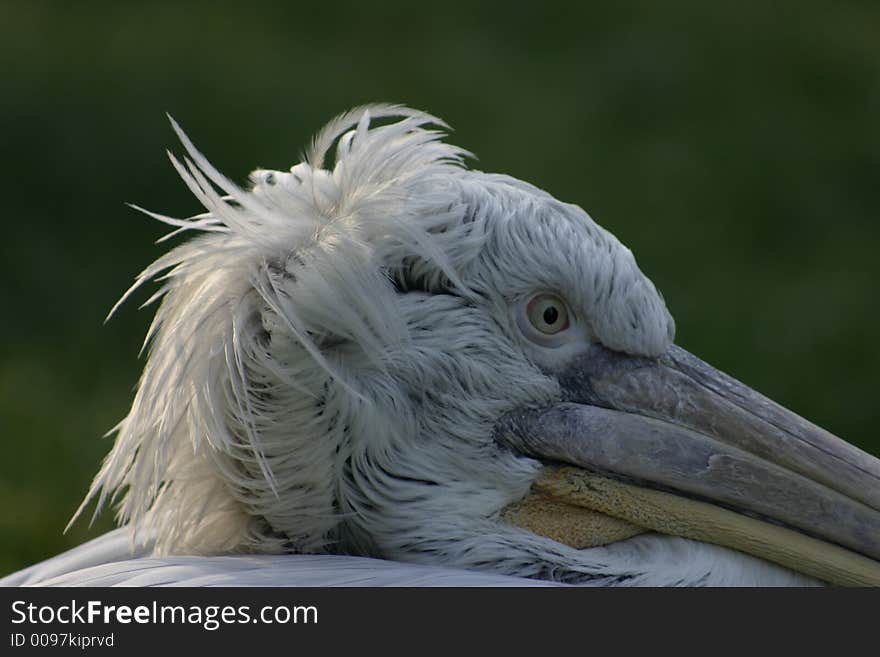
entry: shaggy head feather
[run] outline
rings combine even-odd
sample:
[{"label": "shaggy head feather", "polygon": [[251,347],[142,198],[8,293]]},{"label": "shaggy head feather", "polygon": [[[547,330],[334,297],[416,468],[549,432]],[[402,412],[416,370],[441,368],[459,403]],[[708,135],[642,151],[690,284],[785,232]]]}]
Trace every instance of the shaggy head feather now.
[{"label": "shaggy head feather", "polygon": [[99,509],[118,497],[118,520],[155,539],[158,553],[341,552],[491,569],[518,575],[565,578],[582,573],[599,577],[608,561],[603,550],[577,551],[499,521],[500,510],[526,493],[541,464],[495,445],[491,427],[512,408],[559,400],[554,360],[572,357],[564,349],[552,359],[532,347],[518,331],[510,308],[537,290],[561,294],[586,328],[585,340],[631,354],[658,356],[670,346],[675,328],[659,294],[637,267],[631,253],[580,209],[510,177],[467,170],[467,152],[441,141],[444,123],[427,114],[397,106],[372,106],[351,111],[330,123],[316,138],[306,160],[287,171],[256,170],[244,190],[217,171],[174,123],[187,155],[171,162],[207,212],[184,220],[147,213],[195,236],[149,265],[126,295],[153,278],[162,285],[150,301],[161,301],[148,334],[149,354],[133,404],[83,506],[96,496]]}]

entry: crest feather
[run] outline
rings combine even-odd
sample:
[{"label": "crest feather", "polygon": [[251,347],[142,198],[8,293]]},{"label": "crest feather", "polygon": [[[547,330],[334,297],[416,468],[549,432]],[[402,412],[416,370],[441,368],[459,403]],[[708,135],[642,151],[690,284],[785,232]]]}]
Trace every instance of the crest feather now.
[{"label": "crest feather", "polygon": [[[133,526],[138,542],[156,539],[156,552],[315,551],[325,548],[338,521],[333,489],[316,483],[334,480],[334,453],[345,439],[342,426],[328,426],[330,405],[339,417],[366,400],[349,373],[353,362],[381,369],[389,347],[407,340],[407,326],[392,312],[394,291],[388,273],[418,259],[463,289],[442,239],[443,227],[460,223],[465,209],[451,180],[459,176],[466,151],[440,141],[445,123],[428,114],[396,105],[372,105],[343,114],[317,133],[306,160],[287,171],[253,171],[250,188],[240,187],[217,170],[169,116],[186,154],[182,159],[168,153],[173,166],[206,211],[183,220],[131,206],[175,228],[165,239],[187,231],[198,234],[148,265],[109,313],[151,279],[163,284],[145,305],[160,302],[144,343],[149,353],[130,412],[115,428],[116,440],[71,524],[95,498],[96,513],[119,498],[118,520]],[[342,360],[327,345],[348,344],[356,355]],[[291,489],[297,489],[298,507],[282,502]],[[334,142],[337,148],[332,168],[324,168]],[[376,127],[375,120],[393,120]]]}]

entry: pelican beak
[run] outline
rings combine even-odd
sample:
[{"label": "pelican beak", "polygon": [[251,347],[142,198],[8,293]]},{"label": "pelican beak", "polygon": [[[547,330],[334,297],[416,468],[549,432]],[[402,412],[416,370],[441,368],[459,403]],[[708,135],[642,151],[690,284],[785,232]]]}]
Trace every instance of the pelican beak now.
[{"label": "pelican beak", "polygon": [[[563,401],[550,407],[516,411],[505,416],[497,427],[496,438],[501,444],[549,464],[532,489],[546,507],[570,509],[574,518],[585,509],[622,521],[608,533],[616,540],[647,530],[679,535],[736,549],[834,584],[880,585],[880,461],[807,421],[675,346],[658,359],[628,356],[596,346],[576,360],[559,378],[564,394]],[[560,540],[578,534],[563,529]]]}]

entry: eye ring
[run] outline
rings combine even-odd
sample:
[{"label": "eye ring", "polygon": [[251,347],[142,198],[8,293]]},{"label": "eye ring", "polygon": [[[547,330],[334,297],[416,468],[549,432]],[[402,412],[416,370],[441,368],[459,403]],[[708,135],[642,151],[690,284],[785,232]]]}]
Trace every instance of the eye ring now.
[{"label": "eye ring", "polygon": [[563,299],[557,295],[549,293],[538,293],[529,300],[525,308],[525,317],[530,327],[536,331],[542,337],[554,337],[567,330],[571,325],[571,318],[567,305]]}]

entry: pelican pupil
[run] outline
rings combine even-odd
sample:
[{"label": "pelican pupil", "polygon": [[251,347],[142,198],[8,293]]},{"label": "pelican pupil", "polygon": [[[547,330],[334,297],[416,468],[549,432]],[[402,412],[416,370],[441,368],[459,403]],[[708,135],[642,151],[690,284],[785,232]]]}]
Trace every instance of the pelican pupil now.
[{"label": "pelican pupil", "polygon": [[550,306],[544,310],[543,315],[543,320],[547,325],[551,325],[555,323],[559,317],[559,313],[556,307]]}]

